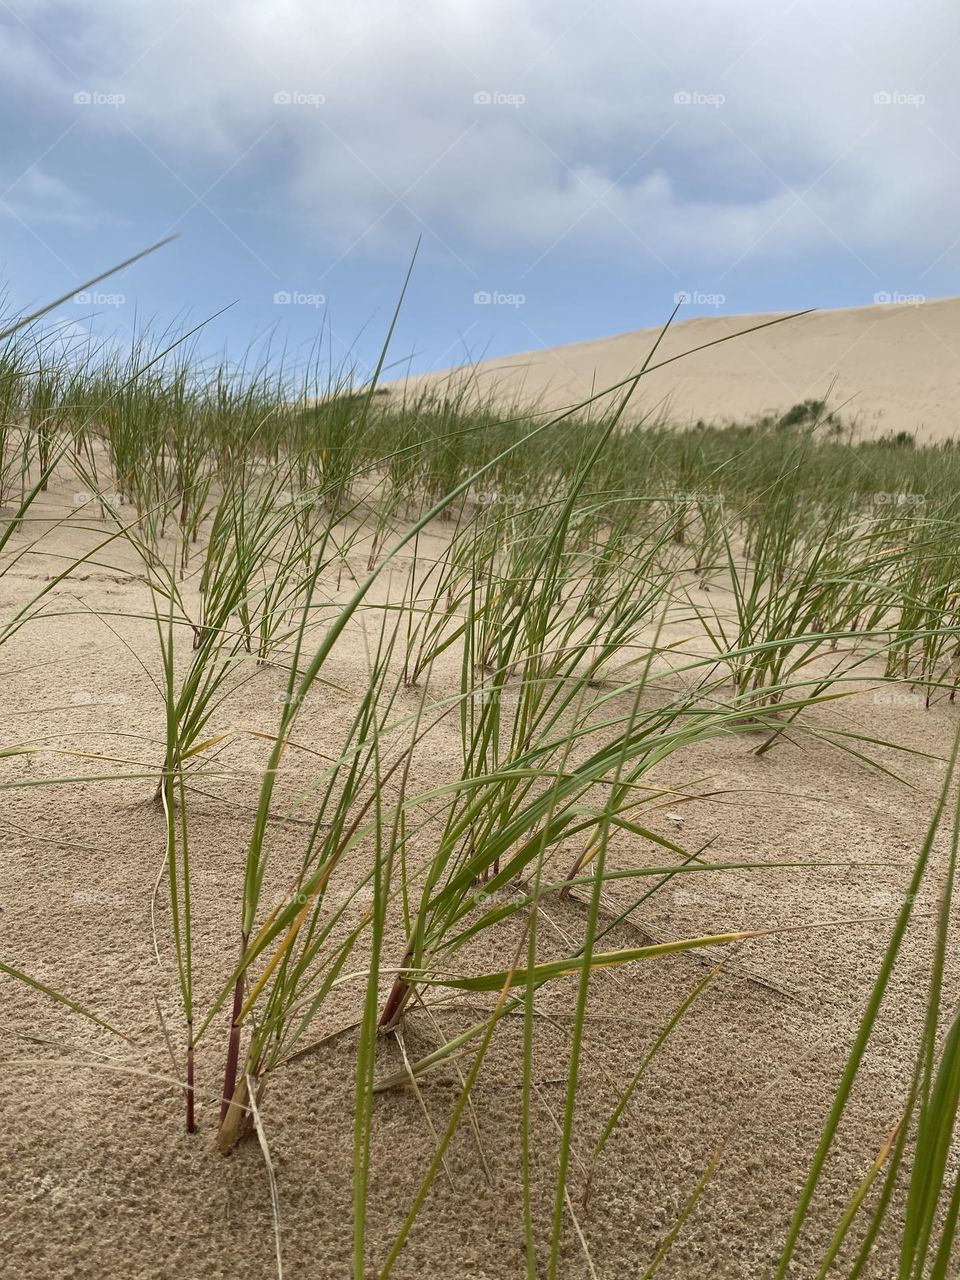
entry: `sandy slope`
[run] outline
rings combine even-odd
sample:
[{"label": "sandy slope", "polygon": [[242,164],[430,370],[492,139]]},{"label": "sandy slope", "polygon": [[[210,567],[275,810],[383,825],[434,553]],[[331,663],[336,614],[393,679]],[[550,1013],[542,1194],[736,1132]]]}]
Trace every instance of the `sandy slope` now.
[{"label": "sandy slope", "polygon": [[[156,640],[136,564],[119,552],[56,589],[56,600],[70,614],[32,625],[5,648],[0,673],[8,742],[39,742],[142,761],[148,776],[85,782],[4,790],[0,888],[0,956],[73,995],[123,1029],[133,1042],[119,1041],[0,977],[0,1275],[264,1279],[274,1274],[270,1203],[261,1153],[248,1141],[227,1161],[213,1147],[224,1030],[221,1019],[202,1046],[198,1065],[200,1135],[188,1139],[159,1012],[180,1044],[168,910],[161,887],[152,934],[151,902],[165,842],[162,817],[150,802],[163,708],[144,671],[157,672]],[[942,774],[942,760],[875,747],[873,754],[912,784],[903,786],[802,735],[760,759],[749,735],[700,744],[657,771],[655,782],[705,795],[685,807],[684,842],[759,868],[658,892],[606,940],[608,947],[723,929],[859,920],[755,941],[736,954],[654,1061],[597,1170],[588,1207],[582,1208],[583,1166],[611,1109],[678,1003],[717,957],[676,956],[597,975],[590,1000],[571,1187],[597,1277],[620,1280],[641,1276],[712,1156],[726,1143],[717,1173],[659,1273],[666,1280],[753,1280],[768,1275],[900,901]],[[278,1074],[263,1109],[277,1173],[288,1280],[343,1280],[350,1275],[355,999],[346,987],[316,1030],[347,1030]],[[400,1280],[520,1280],[525,1275],[520,1198],[519,1025],[500,1030],[473,1097],[481,1145],[464,1122],[393,1276]],[[921,1023],[932,897],[883,1016],[877,1051],[866,1062],[794,1274],[809,1277],[843,1206],[894,1123]],[[197,979],[202,1004],[211,999],[234,962],[242,865],[264,744],[241,734],[217,760],[226,771],[192,801]],[[380,1096],[375,1106],[368,1244],[372,1277],[378,1273],[432,1156],[432,1138],[411,1091]],[[537,1238],[548,1230],[575,987],[559,982],[539,997],[532,1184]],[[952,742],[959,710],[943,702],[925,713],[920,700],[882,701],[861,685],[858,695],[810,713],[815,721],[905,743],[942,758]],[[277,676],[262,669],[225,708],[216,726],[271,731],[277,716]],[[297,729],[302,742],[328,751],[354,712],[348,699],[326,694],[305,705]],[[545,954],[565,954],[584,934],[583,902],[556,902],[541,929]],[[5,783],[112,770],[43,754],[4,763]],[[459,750],[452,723],[416,758],[416,788],[445,779]],[[56,562],[30,554],[1,582],[0,605],[8,609],[34,591]],[[449,1064],[423,1080],[423,1102],[442,1131],[460,1085]],[[364,637],[359,627],[344,636],[332,675],[346,688],[365,679]],[[610,854],[614,866],[659,865],[663,855],[646,842],[617,837]],[[309,757],[291,757],[276,803],[284,813],[314,774]],[[414,1010],[405,1022],[407,1052],[419,1058],[437,1043],[430,1019]],[[302,830],[276,826],[278,886],[301,854]],[[447,1037],[475,1022],[477,1007],[456,999],[434,1014]],[[561,1271],[564,1280],[587,1280],[589,1267],[568,1222]],[[499,968],[520,937],[514,920],[476,962]],[[434,695],[456,690],[459,658],[436,669]],[[841,868],[763,869],[778,860],[841,860]],[[611,887],[609,910],[616,913],[637,895],[627,880]],[[398,1045],[386,1039],[379,1046],[378,1071],[398,1069]],[[888,1277],[895,1263],[886,1246],[866,1276]],[[677,835],[663,814],[650,815],[664,835]]]},{"label": "sandy slope", "polygon": [[[960,297],[915,304],[897,303],[816,312],[711,348],[645,376],[636,400],[639,412],[665,415],[677,423],[742,421],[784,410],[805,399],[830,397],[830,405],[842,408],[843,420],[855,420],[866,437],[905,429],[928,441],[950,438],[958,433],[957,405],[960,400]],[[656,337],[657,329],[646,329],[611,337],[490,360],[476,366],[477,387],[508,405],[516,401],[554,409],[569,406],[624,379],[639,368]],[[678,322],[668,334],[657,355],[658,362],[774,318],[769,315],[722,315]],[[450,371],[409,379],[410,388],[442,384]]]}]

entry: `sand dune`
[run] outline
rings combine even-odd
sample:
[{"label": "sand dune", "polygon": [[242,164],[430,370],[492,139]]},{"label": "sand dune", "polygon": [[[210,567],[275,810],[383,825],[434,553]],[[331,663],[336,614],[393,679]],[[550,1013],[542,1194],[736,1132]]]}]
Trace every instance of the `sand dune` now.
[{"label": "sand dune", "polygon": [[[845,422],[855,423],[865,438],[903,430],[916,433],[917,440],[936,441],[956,436],[960,419],[960,297],[919,303],[892,303],[815,312],[702,351],[648,374],[639,388],[634,413],[652,413],[684,426],[699,420],[723,424],[785,411],[800,400],[826,397]],[[650,328],[605,338],[489,360],[472,369],[478,389],[503,404],[536,404],[551,409],[566,407],[622,380],[640,367],[659,330]],[[655,357],[658,362],[775,318],[775,315],[721,315],[676,322]],[[396,386],[414,390],[462,377],[464,369],[415,376]]]}]

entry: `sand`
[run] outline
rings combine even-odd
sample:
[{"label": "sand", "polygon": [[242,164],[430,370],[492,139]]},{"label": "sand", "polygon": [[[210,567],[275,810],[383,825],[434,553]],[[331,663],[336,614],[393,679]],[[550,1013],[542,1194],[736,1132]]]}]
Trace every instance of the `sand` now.
[{"label": "sand", "polygon": [[[642,1081],[597,1170],[586,1208],[582,1165],[611,1109],[678,1002],[719,954],[647,961],[596,976],[590,999],[570,1195],[598,1277],[614,1280],[641,1276],[713,1154],[725,1143],[716,1173],[657,1274],[675,1280],[768,1276],[930,816],[960,711],[947,703],[878,699],[862,684],[856,696],[807,713],[812,724],[853,729],[931,754],[905,755],[879,745],[870,754],[905,779],[901,785],[813,738],[796,735],[760,759],[752,736],[711,741],[673,758],[655,780],[712,797],[685,804],[680,836],[663,811],[650,819],[662,833],[761,868],[658,892],[606,940],[616,947],[716,930],[858,920],[745,944],[692,1009]],[[49,753],[55,746],[126,757],[152,774],[161,759],[162,706],[147,674],[158,672],[157,642],[145,586],[128,551],[117,547],[54,592],[63,615],[29,625],[2,652],[5,742],[44,742],[48,752],[3,762],[2,782],[109,773],[112,780],[4,790],[0,860],[0,958],[67,992],[123,1029],[136,1043],[121,1042],[8,979],[0,978],[0,1275],[23,1277],[268,1277],[276,1273],[270,1199],[263,1157],[254,1140],[223,1159],[213,1147],[225,1028],[219,1019],[198,1055],[200,1134],[187,1136],[159,1012],[180,1044],[167,906],[158,894],[156,955],[150,911],[165,841],[162,814],[152,805],[153,778],[121,779],[139,766],[101,765]],[[286,1275],[294,1280],[344,1280],[351,1275],[355,1000],[345,988],[316,1029],[339,1034],[277,1075],[262,1108],[278,1184]],[[473,1095],[478,1135],[464,1123],[392,1275],[403,1280],[517,1280],[525,1275],[520,1195],[519,1026],[508,1021],[496,1038]],[[843,1207],[896,1120],[921,1024],[937,878],[933,879],[855,1093],[793,1274],[810,1277]],[[241,731],[219,758],[226,772],[192,800],[199,998],[208,1001],[234,964],[242,863],[266,745]],[[367,1274],[377,1275],[432,1156],[433,1141],[414,1093],[396,1089],[375,1101]],[[540,993],[533,1172],[537,1238],[548,1230],[574,989],[562,982]],[[263,669],[220,711],[214,728],[269,731],[276,722],[277,676]],[[0,606],[7,611],[55,571],[57,550],[75,552],[77,535],[60,530],[0,581]],[[338,740],[352,705],[330,692],[304,705],[297,736],[321,750]],[[584,935],[583,902],[552,903],[542,930],[545,954],[561,954]],[[446,777],[459,746],[453,724],[416,759],[414,784],[424,788]],[[460,1087],[449,1063],[423,1080],[423,1101],[441,1131]],[[363,683],[363,630],[355,626],[335,652],[336,680]],[[491,1001],[451,998],[435,1013],[447,1036],[467,1027]],[[647,843],[617,836],[610,855],[615,866],[657,865],[662,857]],[[290,757],[276,805],[286,811],[313,774],[308,757]],[[437,1043],[429,1018],[415,1010],[404,1024],[407,1053],[419,1057]],[[560,1275],[580,1280],[592,1273],[568,1219]],[[304,832],[277,827],[277,884],[296,860]],[[518,924],[509,921],[478,961],[499,968],[516,945]],[[764,871],[764,864],[787,859],[842,861],[844,867]],[[435,695],[456,688],[458,658],[437,664]],[[377,1053],[379,1074],[401,1065],[397,1042],[384,1038]],[[868,1277],[892,1275],[891,1244],[884,1239]],[[625,886],[606,895],[611,911],[636,896]],[[54,491],[46,502],[50,514],[65,510],[66,492]],[[956,991],[957,964],[950,963],[946,990]]]},{"label": "sand", "polygon": [[[630,414],[664,418],[675,424],[743,422],[782,412],[807,399],[823,399],[866,439],[902,430],[914,433],[918,441],[933,442],[956,437],[956,407],[960,385],[960,297],[817,311],[705,350],[646,374],[634,398]],[[660,330],[653,328],[480,362],[468,372],[480,394],[504,406],[521,405],[556,410],[578,404],[640,369]],[[708,316],[683,321],[683,309],[657,352],[656,363],[774,319],[774,314]],[[424,374],[392,385],[396,393],[459,383],[468,370]]]}]

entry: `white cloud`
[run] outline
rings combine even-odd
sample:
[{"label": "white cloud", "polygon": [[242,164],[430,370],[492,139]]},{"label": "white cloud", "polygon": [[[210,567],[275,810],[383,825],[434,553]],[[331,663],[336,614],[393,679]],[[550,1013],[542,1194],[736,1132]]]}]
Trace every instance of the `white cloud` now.
[{"label": "white cloud", "polygon": [[[134,132],[174,167],[204,163],[213,180],[255,143],[239,165],[297,219],[343,251],[357,240],[380,245],[419,220],[469,262],[471,248],[513,249],[533,261],[557,241],[659,259],[682,272],[699,262],[720,270],[741,258],[844,245],[865,259],[891,244],[929,254],[931,261],[955,238],[951,200],[960,167],[960,91],[949,76],[949,47],[960,35],[953,9],[943,0],[924,4],[923,17],[896,0],[807,0],[791,5],[762,0],[659,2],[640,7],[625,0],[389,0],[362,0],[323,11],[310,0],[222,0],[221,4],[160,6],[128,0],[76,0],[73,26],[58,26],[59,5],[33,0],[19,9],[54,52],[30,44],[37,97],[65,102],[77,87],[127,95],[121,110],[89,110],[83,128]],[[0,66],[11,62],[10,44],[0,47]],[[496,100],[477,104],[478,91]]]},{"label": "white cloud", "polygon": [[51,223],[87,229],[99,226],[116,226],[119,221],[103,211],[93,208],[81,194],[55,174],[50,173],[38,163],[18,176],[8,176],[3,185],[1,209],[31,223]]}]

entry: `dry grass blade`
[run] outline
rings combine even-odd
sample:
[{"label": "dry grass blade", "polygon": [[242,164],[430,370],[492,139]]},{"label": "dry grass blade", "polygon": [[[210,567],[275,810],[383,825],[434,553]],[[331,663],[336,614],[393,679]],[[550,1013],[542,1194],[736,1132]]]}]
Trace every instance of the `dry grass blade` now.
[{"label": "dry grass blade", "polygon": [[249,1100],[254,1129],[257,1136],[267,1173],[269,1185],[276,1255],[277,1280],[283,1280],[283,1270],[279,1196],[275,1172],[269,1146],[256,1101],[256,1091],[251,1080],[248,1076],[247,1083]]}]

